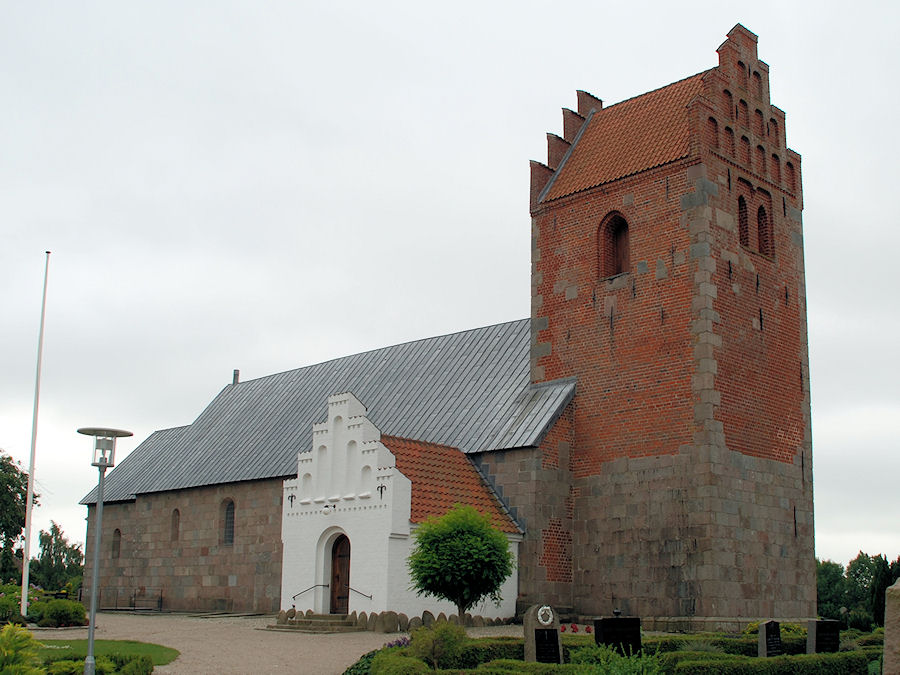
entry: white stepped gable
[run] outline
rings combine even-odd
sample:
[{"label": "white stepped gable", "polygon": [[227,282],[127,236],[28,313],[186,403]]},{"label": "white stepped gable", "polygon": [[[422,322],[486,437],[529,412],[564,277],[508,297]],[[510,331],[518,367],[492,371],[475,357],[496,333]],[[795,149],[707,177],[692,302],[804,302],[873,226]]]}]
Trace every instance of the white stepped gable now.
[{"label": "white stepped gable", "polygon": [[[312,450],[299,453],[297,478],[284,481],[282,532],[283,554],[281,598],[283,608],[312,609],[318,613],[372,612],[392,610],[416,616],[424,611],[454,613],[456,608],[446,602],[414,595],[406,563],[412,547],[410,515],[412,482],[397,469],[395,455],[382,443],[380,430],[366,418],[366,407],[350,392],[329,396],[327,421],[313,425]],[[487,603],[477,611],[488,616],[510,616],[514,614],[518,578],[514,573],[502,590],[505,603],[499,610]],[[510,539],[515,554],[521,536]]]}]

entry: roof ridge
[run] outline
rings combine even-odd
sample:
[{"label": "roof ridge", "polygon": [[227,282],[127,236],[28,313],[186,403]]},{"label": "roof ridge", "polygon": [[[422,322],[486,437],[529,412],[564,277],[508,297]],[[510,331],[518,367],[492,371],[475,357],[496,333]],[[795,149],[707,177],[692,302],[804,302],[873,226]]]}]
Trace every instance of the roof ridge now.
[{"label": "roof ridge", "polygon": [[661,86],[649,91],[629,97],[613,104],[609,105],[598,111],[600,115],[616,107],[659,92],[673,86],[681,84],[696,78],[699,79],[712,71],[717,70],[716,65],[710,68]]}]

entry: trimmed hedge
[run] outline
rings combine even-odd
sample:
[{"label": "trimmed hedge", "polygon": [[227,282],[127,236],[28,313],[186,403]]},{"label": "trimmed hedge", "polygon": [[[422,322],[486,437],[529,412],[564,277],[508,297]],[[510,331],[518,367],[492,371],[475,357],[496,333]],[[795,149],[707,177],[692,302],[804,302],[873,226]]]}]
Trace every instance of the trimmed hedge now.
[{"label": "trimmed hedge", "polygon": [[789,656],[766,658],[705,654],[701,657],[691,655],[675,664],[674,669],[666,671],[679,675],[855,675],[866,675],[868,671],[868,662],[864,654],[856,652]]},{"label": "trimmed hedge", "polygon": [[[101,675],[150,675],[154,668],[151,657],[145,654],[140,655],[115,653],[96,655],[95,660],[96,674]],[[84,658],[73,660],[70,654],[44,659],[50,675],[82,675],[84,668]]]},{"label": "trimmed hedge", "polygon": [[479,675],[507,675],[511,673],[528,673],[532,675],[553,675],[557,674],[570,675],[596,675],[598,669],[594,666],[575,664],[567,664],[559,665],[536,663],[526,663],[520,660],[502,659],[480,665],[476,671]]},{"label": "trimmed hedge", "polygon": [[[646,637],[643,641],[643,648],[646,653],[651,654],[682,651],[690,650],[690,642],[703,642],[714,646],[729,654],[757,657],[758,651],[758,637],[725,637],[713,634],[698,634],[694,635],[655,637]],[[806,654],[806,637],[796,636],[783,636],[781,641],[785,655],[795,655]]]}]

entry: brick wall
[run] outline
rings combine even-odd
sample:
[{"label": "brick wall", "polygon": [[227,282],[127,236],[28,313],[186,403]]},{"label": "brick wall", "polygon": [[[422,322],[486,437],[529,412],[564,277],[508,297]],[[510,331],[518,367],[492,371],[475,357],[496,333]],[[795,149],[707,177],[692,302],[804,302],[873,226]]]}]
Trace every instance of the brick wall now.
[{"label": "brick wall", "polygon": [[[545,203],[532,202],[532,376],[536,382],[574,376],[578,379],[569,456],[571,484],[555,486],[554,495],[569,492],[574,519],[535,505],[540,534],[528,529],[537,569],[522,579],[522,595],[543,593],[549,580],[573,578],[573,610],[585,614],[608,614],[617,607],[662,628],[737,627],[741,622],[769,617],[800,618],[815,616],[815,591],[806,313],[801,220],[800,157],[786,147],[784,114],[768,100],[768,66],[756,58],[756,37],[738,25],[719,49],[720,67],[704,74],[702,94],[689,103],[690,149],[687,157]],[[621,217],[628,223],[628,268],[612,277],[605,224]],[[553,172],[546,167],[533,173],[537,192]],[[740,218],[738,196],[744,196],[747,218]]]},{"label": "brick wall", "polygon": [[[100,565],[101,607],[128,605],[136,594],[138,605],[149,606],[162,593],[163,609],[274,612],[279,609],[282,556],[281,531],[282,479],[271,479],[144,495],[131,502],[104,504]],[[86,549],[85,594],[89,592],[93,555],[96,508],[88,508],[88,532]],[[228,499],[234,502],[234,535],[232,544],[223,543],[223,505]],[[177,535],[173,537],[173,512],[179,511]],[[120,533],[119,556],[113,557],[117,529]]]}]

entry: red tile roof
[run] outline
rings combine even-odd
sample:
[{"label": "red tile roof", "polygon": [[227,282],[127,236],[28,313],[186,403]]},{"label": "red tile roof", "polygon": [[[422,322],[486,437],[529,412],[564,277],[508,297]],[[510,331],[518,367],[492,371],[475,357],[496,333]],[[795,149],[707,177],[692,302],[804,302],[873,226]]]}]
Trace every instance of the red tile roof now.
[{"label": "red tile roof", "polygon": [[421,522],[432,516],[441,516],[457,504],[471,505],[479,512],[488,514],[494,526],[506,533],[520,533],[519,529],[465,454],[458,449],[442,445],[383,435],[380,440],[395,456],[397,469],[412,482],[411,522]]},{"label": "red tile roof", "polygon": [[687,112],[687,104],[701,92],[704,72],[595,112],[573,147],[569,156],[558,170],[543,201],[549,201],[581,191],[685,157],[689,152],[689,122]]}]

